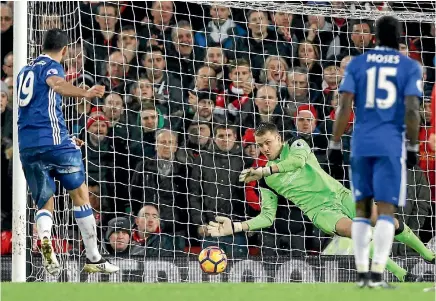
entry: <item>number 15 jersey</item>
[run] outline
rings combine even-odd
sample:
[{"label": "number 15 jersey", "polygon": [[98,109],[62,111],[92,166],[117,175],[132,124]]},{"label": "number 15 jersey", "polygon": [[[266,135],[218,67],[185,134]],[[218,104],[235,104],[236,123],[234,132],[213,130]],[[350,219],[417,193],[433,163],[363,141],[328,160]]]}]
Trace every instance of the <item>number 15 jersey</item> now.
[{"label": "number 15 jersey", "polygon": [[53,76],[64,77],[64,71],[62,65],[47,55],[41,55],[23,68],[18,75],[16,84],[17,90],[19,108],[18,115],[18,134],[20,151],[30,148],[60,145],[69,138],[68,131],[62,113],[62,96],[53,91],[46,81],[48,77]]},{"label": "number 15 jersey", "polygon": [[405,96],[422,96],[422,69],[419,63],[403,55],[396,50],[384,47],[376,47],[376,48],[352,59],[346,69],[339,91],[354,93],[355,121],[351,147],[352,156],[365,156],[370,157],[377,156],[392,156],[401,157],[404,144],[405,120]]}]

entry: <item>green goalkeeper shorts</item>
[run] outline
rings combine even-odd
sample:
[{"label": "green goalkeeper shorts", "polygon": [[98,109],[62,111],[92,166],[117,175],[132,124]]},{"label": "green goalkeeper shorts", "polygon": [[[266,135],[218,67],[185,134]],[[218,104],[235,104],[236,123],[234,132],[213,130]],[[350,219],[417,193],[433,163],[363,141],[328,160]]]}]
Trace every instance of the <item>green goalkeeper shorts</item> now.
[{"label": "green goalkeeper shorts", "polygon": [[338,194],[338,200],[331,205],[327,205],[321,209],[316,211],[311,214],[306,214],[315,226],[327,234],[333,235],[336,234],[336,225],[339,220],[343,218],[348,218],[353,219],[355,216],[355,205],[351,191],[345,189]]}]

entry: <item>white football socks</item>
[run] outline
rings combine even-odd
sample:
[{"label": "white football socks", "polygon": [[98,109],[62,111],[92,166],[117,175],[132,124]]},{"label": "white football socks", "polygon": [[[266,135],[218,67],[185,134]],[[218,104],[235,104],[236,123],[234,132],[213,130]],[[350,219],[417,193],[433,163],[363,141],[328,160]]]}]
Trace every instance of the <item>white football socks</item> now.
[{"label": "white football socks", "polygon": [[371,271],[377,273],[381,274],[384,270],[391,251],[394,235],[395,230],[394,219],[392,216],[384,215],[379,215],[376,225],[374,229],[373,239],[374,247],[374,251],[372,260]]},{"label": "white football socks", "polygon": [[366,218],[357,217],[353,219],[351,237],[352,235],[354,253],[356,268],[358,273],[365,273],[369,271],[369,257],[370,251],[371,229],[371,225],[370,220]]},{"label": "white football socks", "polygon": [[41,241],[43,237],[47,237],[50,241],[51,239],[51,233],[53,224],[52,213],[46,209],[42,209],[37,211],[36,216],[36,222],[38,237]]},{"label": "white football socks", "polygon": [[90,204],[86,204],[81,206],[73,206],[74,214],[77,223],[85,246],[86,252],[86,257],[92,262],[97,262],[102,258],[98,250],[97,241],[96,221],[95,220]]}]

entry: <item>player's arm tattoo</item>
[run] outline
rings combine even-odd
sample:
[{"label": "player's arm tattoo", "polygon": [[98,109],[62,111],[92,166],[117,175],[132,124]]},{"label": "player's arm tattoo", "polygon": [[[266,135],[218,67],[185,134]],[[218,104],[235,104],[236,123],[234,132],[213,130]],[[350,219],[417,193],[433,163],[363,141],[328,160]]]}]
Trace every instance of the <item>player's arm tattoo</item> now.
[{"label": "player's arm tattoo", "polygon": [[354,94],[347,92],[343,92],[340,97],[338,107],[336,110],[336,119],[333,126],[333,141],[338,142],[340,141],[341,137],[345,131],[349,121],[349,117],[351,113],[352,107],[352,103],[354,96]]},{"label": "player's arm tattoo", "polygon": [[405,96],[405,107],[406,105],[405,114],[405,120],[407,136],[409,140],[410,144],[414,145],[418,143],[419,127],[420,123],[419,104],[419,99],[415,96]]}]

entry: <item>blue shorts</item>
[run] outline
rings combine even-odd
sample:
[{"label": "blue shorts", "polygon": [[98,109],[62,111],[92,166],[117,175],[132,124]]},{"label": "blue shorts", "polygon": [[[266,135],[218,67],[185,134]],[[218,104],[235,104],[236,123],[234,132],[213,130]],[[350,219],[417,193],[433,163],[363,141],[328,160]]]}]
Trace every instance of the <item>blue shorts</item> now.
[{"label": "blue shorts", "polygon": [[404,158],[398,157],[392,157],[384,156],[382,157],[351,157],[350,165],[351,171],[350,170],[352,189],[355,201],[359,201],[365,198],[369,198],[373,197],[375,202],[385,202],[393,204],[397,206],[405,206],[406,198],[407,171]]},{"label": "blue shorts", "polygon": [[24,174],[33,198],[37,204],[38,208],[42,208],[46,203],[56,192],[55,178],[60,181],[61,185],[68,191],[73,190],[81,186],[85,179],[84,167],[82,161],[81,151],[69,140],[60,145],[38,148],[25,149],[20,153],[20,157]]}]

